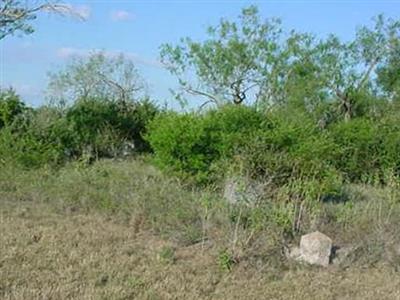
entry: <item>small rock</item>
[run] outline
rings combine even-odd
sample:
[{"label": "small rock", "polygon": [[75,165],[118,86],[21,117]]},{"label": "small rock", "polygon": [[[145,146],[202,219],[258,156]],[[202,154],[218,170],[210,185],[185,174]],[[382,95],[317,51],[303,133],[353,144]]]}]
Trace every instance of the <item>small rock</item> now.
[{"label": "small rock", "polygon": [[312,233],[301,236],[300,247],[293,247],[287,252],[287,257],[294,260],[308,263],[314,265],[324,266],[325,267],[329,265],[332,252],[332,240],[327,236],[317,231]]},{"label": "small rock", "polygon": [[302,236],[300,242],[301,260],[313,265],[328,266],[330,261],[330,257],[332,252],[332,240],[327,236],[323,234],[318,231]]}]

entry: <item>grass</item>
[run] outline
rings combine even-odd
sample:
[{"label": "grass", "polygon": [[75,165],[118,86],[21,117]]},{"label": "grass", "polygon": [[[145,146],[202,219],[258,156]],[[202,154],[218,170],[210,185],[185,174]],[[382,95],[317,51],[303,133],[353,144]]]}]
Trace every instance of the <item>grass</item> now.
[{"label": "grass", "polygon": [[351,247],[349,254],[341,263],[324,269],[301,265],[287,260],[283,253],[284,243],[297,243],[301,231],[288,239],[264,209],[233,209],[225,205],[216,192],[192,190],[175,179],[163,175],[144,161],[100,161],[91,166],[72,164],[58,171],[45,169],[25,171],[5,167],[0,175],[0,299],[400,299],[400,239],[398,233],[400,211],[396,187],[348,186],[345,192],[350,200],[346,202],[320,204],[318,218],[313,222],[305,222],[302,231],[307,232],[316,228],[331,236],[335,244],[343,248]]}]

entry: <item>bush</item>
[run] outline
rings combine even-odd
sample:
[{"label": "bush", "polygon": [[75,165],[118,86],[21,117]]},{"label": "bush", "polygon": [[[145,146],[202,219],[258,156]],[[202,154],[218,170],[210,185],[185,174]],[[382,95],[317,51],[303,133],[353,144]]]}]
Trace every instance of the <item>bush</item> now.
[{"label": "bush", "polygon": [[66,145],[72,143],[73,138],[70,129],[65,121],[57,111],[50,108],[43,107],[34,111],[31,110],[19,115],[10,126],[3,128],[0,132],[0,156],[6,161],[13,162],[28,168],[33,167],[38,167],[44,165],[51,165],[55,166],[65,160],[66,150]]},{"label": "bush", "polygon": [[134,145],[135,152],[147,152],[150,150],[148,145],[143,138],[147,124],[157,114],[157,109],[148,99],[138,103],[119,101],[111,101],[104,99],[93,99],[81,99],[68,109],[66,115],[67,122],[71,125],[77,139],[76,144],[78,148],[74,149],[75,155],[80,155],[88,150],[97,157],[115,157],[127,142]]},{"label": "bush", "polygon": [[270,121],[268,128],[260,130],[254,134],[242,151],[242,159],[246,169],[250,172],[253,177],[267,177],[273,180],[276,185],[283,185],[292,178],[316,179],[315,178],[323,177],[327,169],[332,169],[333,162],[340,153],[340,151],[328,133],[319,129],[313,120],[304,115],[298,115],[293,118],[289,118],[283,115],[278,114],[274,114],[269,117]]},{"label": "bush", "polygon": [[64,112],[52,107],[44,106],[37,109],[27,109],[15,115],[12,122],[7,121],[7,126],[0,131],[0,154],[3,161],[11,161],[26,167],[36,167],[48,164],[55,166],[71,159],[90,159],[104,157],[114,157],[123,153],[128,144],[137,153],[149,152],[150,148],[143,138],[147,123],[157,114],[157,108],[148,100],[136,103],[115,102],[99,99],[82,99]]},{"label": "bush", "polygon": [[[339,193],[342,182],[341,174],[334,167],[334,162],[341,152],[327,131],[321,130],[310,117],[300,114],[292,117],[276,112],[267,115],[256,111],[248,107],[229,106],[209,111],[203,114],[187,114],[169,113],[158,117],[150,125],[148,139],[154,150],[156,162],[162,167],[173,171],[186,179],[194,179],[198,183],[209,183],[225,177],[227,172],[237,173],[270,183],[275,190],[274,194],[285,201],[295,199],[315,201],[328,196]],[[280,191],[283,196],[275,191]]]},{"label": "bush", "polygon": [[247,143],[249,136],[256,132],[263,126],[264,116],[252,108],[243,106],[227,105],[221,108],[208,111],[202,114],[190,113],[181,114],[174,112],[163,113],[150,123],[147,138],[155,154],[155,160],[158,165],[165,169],[169,169],[185,178],[190,178],[199,183],[211,182],[213,164],[218,162],[221,158],[232,158],[238,151],[241,147]]},{"label": "bush", "polygon": [[25,110],[25,106],[18,95],[17,95],[13,89],[3,90],[0,89],[0,129],[5,126],[11,125],[15,118]]},{"label": "bush", "polygon": [[341,151],[341,155],[335,161],[335,167],[346,175],[347,179],[352,182],[365,181],[375,176],[383,179],[383,175],[387,169],[392,169],[399,170],[400,162],[398,155],[400,148],[400,139],[398,118],[389,118],[377,121],[362,118],[358,119],[354,119],[349,122],[345,122],[336,124],[331,128],[331,134]]}]

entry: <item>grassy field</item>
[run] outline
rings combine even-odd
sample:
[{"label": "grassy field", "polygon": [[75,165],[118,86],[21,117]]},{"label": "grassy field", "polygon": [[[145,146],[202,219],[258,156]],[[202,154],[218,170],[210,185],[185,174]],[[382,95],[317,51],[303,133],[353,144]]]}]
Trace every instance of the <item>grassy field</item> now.
[{"label": "grassy field", "polygon": [[[297,264],[286,259],[282,251],[284,242],[278,229],[264,227],[255,232],[229,220],[229,209],[220,202],[215,192],[190,190],[173,178],[167,178],[142,161],[120,162],[103,161],[89,167],[72,165],[56,172],[44,169],[24,172],[5,168],[0,176],[0,299],[400,299],[400,255],[398,230],[399,208],[393,192],[363,187],[352,188],[353,204],[325,204],[321,209],[321,220],[336,215],[335,221],[319,222],[318,229],[330,235],[338,246],[352,245],[355,250],[341,263],[324,269]],[[214,200],[212,205],[204,206],[204,198]],[[291,242],[298,242],[298,236],[293,236]]]}]

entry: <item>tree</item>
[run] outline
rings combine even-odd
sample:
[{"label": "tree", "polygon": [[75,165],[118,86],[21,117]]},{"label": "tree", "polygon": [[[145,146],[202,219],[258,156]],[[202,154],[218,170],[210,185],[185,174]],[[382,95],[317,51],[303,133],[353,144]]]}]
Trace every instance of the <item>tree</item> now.
[{"label": "tree", "polygon": [[332,35],[325,40],[318,43],[315,47],[313,58],[314,64],[319,67],[319,72],[318,76],[323,84],[323,88],[332,98],[336,99],[338,110],[343,116],[345,121],[350,120],[355,114],[360,101],[368,96],[376,93],[376,85],[375,76],[378,69],[386,63],[391,55],[394,58],[399,56],[394,54],[394,45],[399,39],[400,22],[390,19],[385,19],[382,14],[374,19],[374,25],[371,29],[365,26],[358,28],[355,40],[348,42],[341,42],[338,37]]},{"label": "tree", "polygon": [[208,103],[223,104],[228,101],[239,104],[247,100],[251,103],[255,103],[259,108],[266,108],[275,105],[286,105],[295,103],[306,109],[325,99],[320,91],[323,90],[322,83],[319,79],[320,67],[315,60],[316,42],[313,35],[297,32],[293,30],[286,32],[282,29],[280,19],[269,19],[263,20],[259,15],[258,9],[254,6],[243,9],[237,23],[222,19],[218,25],[208,29],[208,39],[198,43],[188,38],[182,39],[180,44],[176,46],[167,43],[161,47],[161,58],[166,67],[173,75],[177,76],[181,88],[177,95],[181,99],[185,93],[207,98],[203,105]]},{"label": "tree", "polygon": [[62,15],[72,15],[84,20],[84,17],[72,9],[72,7],[58,2],[47,1],[37,2],[34,6],[31,1],[5,0],[2,0],[0,4],[0,40],[9,35],[13,35],[19,32],[23,34],[30,34],[35,31],[30,22],[36,19],[39,12],[43,12],[56,13]]},{"label": "tree", "polygon": [[315,36],[294,31],[284,32],[278,19],[262,20],[255,5],[244,9],[237,22],[233,22],[222,19],[217,26],[208,28],[208,39],[200,42],[193,41],[189,38],[182,39],[180,44],[174,46],[170,44],[163,45],[161,49],[161,58],[168,70],[178,78],[180,89],[177,94],[178,98],[188,94],[204,97],[210,102],[219,105],[228,101],[240,104],[246,99],[262,107],[281,106],[294,106],[303,110],[314,113],[322,107],[336,106],[336,110],[346,121],[363,112],[366,106],[364,102],[377,94],[379,90],[376,79],[377,71],[380,70],[380,84],[382,89],[393,94],[397,88],[399,47],[398,45],[400,22],[385,18],[381,15],[377,16],[372,27],[364,26],[357,29],[355,39],[346,43],[333,35],[319,41]]},{"label": "tree", "polygon": [[145,87],[144,83],[135,67],[133,62],[125,57],[121,54],[116,56],[107,54],[100,52],[95,52],[86,57],[76,57],[61,71],[49,74],[50,81],[48,86],[47,95],[50,101],[56,103],[64,105],[73,102],[78,99],[93,98],[98,98],[125,102],[133,100]]},{"label": "tree", "polygon": [[400,100],[400,38],[393,37],[391,41],[389,52],[384,62],[377,70],[377,78],[378,84],[385,93],[387,93],[392,100]]},{"label": "tree", "polygon": [[[242,10],[238,23],[222,19],[216,27],[209,27],[207,31],[209,38],[202,42],[196,42],[188,38],[182,39],[180,45],[174,46],[170,44],[166,44],[161,47],[161,58],[166,67],[173,75],[177,76],[181,89],[177,96],[181,97],[185,93],[206,98],[207,100],[204,104],[211,102],[220,105],[229,101],[239,104],[245,100],[256,101],[264,97],[267,90],[271,93],[270,97],[276,96],[276,90],[281,72],[277,71],[285,67],[288,54],[286,50],[281,48],[280,42],[282,30],[279,19],[261,20],[258,14],[258,10],[254,5]],[[195,77],[195,81],[188,79]]]}]

